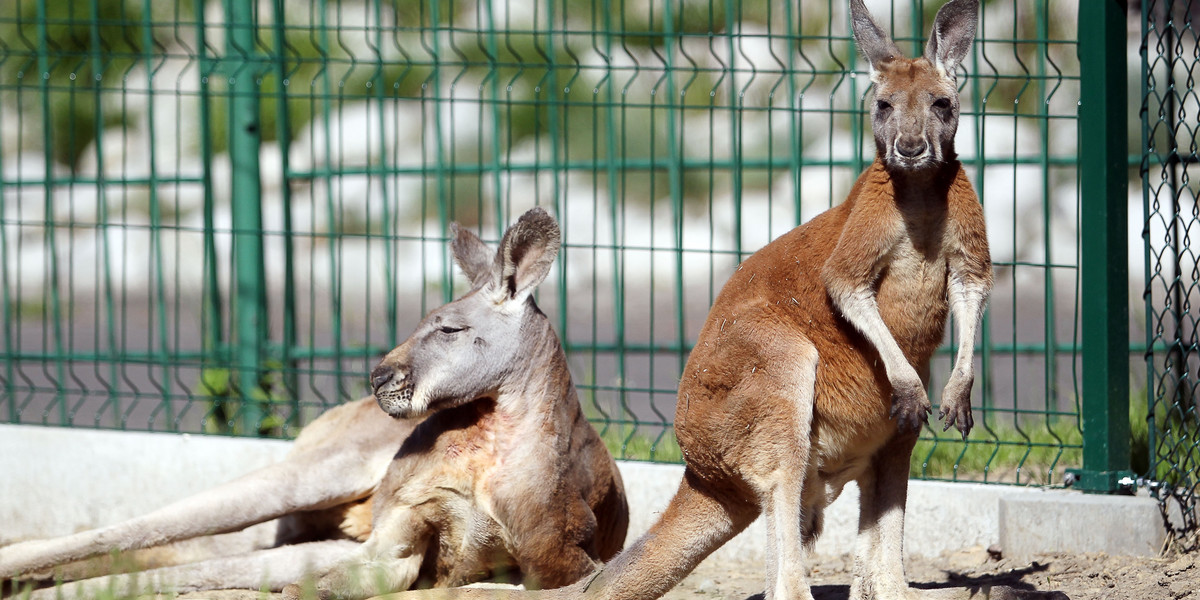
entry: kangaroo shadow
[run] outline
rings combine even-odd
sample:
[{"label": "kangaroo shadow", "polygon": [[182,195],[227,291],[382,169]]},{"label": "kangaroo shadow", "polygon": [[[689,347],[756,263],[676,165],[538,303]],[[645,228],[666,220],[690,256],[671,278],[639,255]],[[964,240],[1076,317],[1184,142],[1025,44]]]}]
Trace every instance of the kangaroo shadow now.
[{"label": "kangaroo shadow", "polygon": [[1038,590],[1031,584],[1024,580],[1026,576],[1047,570],[1048,564],[1033,562],[1031,565],[994,574],[967,575],[957,571],[943,571],[949,580],[944,582],[912,582],[911,586],[918,589],[964,589],[971,593],[969,597],[985,597],[997,600],[1070,600],[1064,592],[1052,590],[1048,591]]},{"label": "kangaroo shadow", "polygon": [[[967,575],[957,571],[943,571],[950,581],[926,582],[910,582],[911,587],[921,590],[946,590],[959,589],[963,590],[962,600],[977,598],[987,598],[991,600],[1069,600],[1069,596],[1060,591],[1040,591],[1023,579],[1028,575],[1046,570],[1049,566],[1035,562],[1030,566],[997,574]],[[811,590],[814,600],[847,600],[849,596],[849,585],[840,584],[812,585]],[[765,593],[749,595],[745,600],[765,600]]]},{"label": "kangaroo shadow", "polygon": [[[815,585],[810,588],[814,600],[844,600],[848,598],[849,592],[849,585]],[[762,592],[748,596],[745,600],[765,600],[765,593],[760,593]]]}]

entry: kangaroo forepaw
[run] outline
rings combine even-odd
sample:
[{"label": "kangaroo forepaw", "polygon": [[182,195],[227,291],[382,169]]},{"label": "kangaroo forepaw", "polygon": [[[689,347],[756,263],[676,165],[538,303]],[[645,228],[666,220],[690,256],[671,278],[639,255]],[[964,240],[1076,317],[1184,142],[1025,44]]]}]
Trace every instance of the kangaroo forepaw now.
[{"label": "kangaroo forepaw", "polygon": [[970,431],[973,427],[973,416],[971,408],[969,404],[959,403],[951,405],[944,402],[939,411],[939,417],[943,422],[943,432],[947,431],[953,425],[961,434],[964,440],[967,438]]},{"label": "kangaroo forepaw", "polygon": [[939,418],[943,420],[943,431],[947,431],[952,425],[956,427],[965,440],[973,426],[973,419],[970,401],[971,390],[973,383],[973,376],[969,373],[964,374],[956,371],[950,378],[943,392]]},{"label": "kangaroo forepaw", "polygon": [[928,418],[932,411],[932,407],[927,397],[924,388],[918,383],[914,385],[900,386],[894,386],[892,398],[891,418],[896,420],[898,429],[902,431],[919,431],[923,424],[927,423]]}]

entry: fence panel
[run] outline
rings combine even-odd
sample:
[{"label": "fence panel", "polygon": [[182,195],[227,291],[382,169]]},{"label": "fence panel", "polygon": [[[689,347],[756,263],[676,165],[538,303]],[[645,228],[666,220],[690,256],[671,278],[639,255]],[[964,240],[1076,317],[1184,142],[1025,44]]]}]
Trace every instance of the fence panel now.
[{"label": "fence panel", "polygon": [[1193,73],[1200,62],[1196,27],[1200,7],[1191,1],[1145,0],[1142,4],[1142,160],[1145,266],[1146,398],[1135,423],[1146,436],[1142,455],[1135,455],[1135,467],[1162,502],[1167,525],[1177,543],[1186,551],[1200,548],[1197,499],[1200,494],[1200,395],[1197,390],[1197,371],[1200,366],[1200,347],[1196,308],[1200,303],[1200,274],[1195,247],[1191,243],[1200,220],[1197,179],[1197,120],[1200,110]]},{"label": "fence panel", "polygon": [[[538,300],[560,332],[589,413],[619,457],[678,461],[670,427],[679,372],[713,298],[737,262],[776,236],[840,201],[873,154],[863,101],[870,84],[849,40],[845,3],[547,0],[539,3],[396,0],[254,3],[18,0],[0,7],[0,264],[5,318],[0,413],[11,423],[288,436],[328,406],[365,394],[370,363],[408,333],[422,314],[463,289],[445,249],[446,226],[458,220],[494,243],[510,219],[534,204],[548,207],[563,224],[565,247]],[[985,2],[977,41],[960,77],[964,108],[957,145],[987,212],[998,281],[978,351],[977,428],[967,444],[928,430],[914,456],[914,477],[1059,484],[1065,468],[1080,466],[1082,441],[1078,412],[1078,105],[1080,98],[1075,2]],[[907,52],[919,52],[939,1],[868,2]],[[953,356],[948,336],[932,367],[935,404]]]}]

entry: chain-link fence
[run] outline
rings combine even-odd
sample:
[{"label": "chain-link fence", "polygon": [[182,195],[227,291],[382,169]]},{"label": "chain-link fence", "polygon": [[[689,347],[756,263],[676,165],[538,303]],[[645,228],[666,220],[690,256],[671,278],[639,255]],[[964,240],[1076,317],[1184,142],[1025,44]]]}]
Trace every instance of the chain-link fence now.
[{"label": "chain-link fence", "polygon": [[1170,530],[1184,549],[1199,549],[1197,498],[1200,493],[1200,394],[1197,389],[1197,371],[1200,366],[1200,339],[1197,328],[1200,299],[1200,272],[1194,242],[1200,225],[1197,173],[1200,107],[1195,78],[1200,56],[1196,25],[1200,23],[1200,2],[1172,0],[1145,0],[1142,4],[1142,159],[1146,285],[1145,292],[1147,410],[1138,416],[1148,433],[1145,462],[1141,466],[1154,492],[1163,502],[1164,516]]},{"label": "chain-link fence", "polygon": [[[678,376],[711,301],[740,258],[840,200],[874,153],[863,103],[870,83],[849,39],[845,2],[460,1],[376,0],[329,2],[259,1],[16,0],[0,7],[0,302],[4,313],[0,413],[10,423],[289,436],[323,408],[367,393],[366,374],[376,357],[404,338],[421,315],[463,288],[444,247],[448,222],[462,222],[494,242],[512,218],[534,204],[547,206],[563,225],[566,245],[538,300],[563,338],[588,411],[618,457],[678,461],[670,427]],[[914,456],[914,476],[1060,485],[1064,469],[1081,465],[1078,339],[1080,196],[1078,118],[1081,93],[1076,2],[984,2],[977,41],[960,77],[963,112],[957,147],[986,209],[998,283],[982,333],[974,402],[977,425],[968,444],[928,431]],[[867,2],[907,52],[919,52],[940,1]],[[933,362],[933,401],[948,373],[953,349],[947,344]]]}]

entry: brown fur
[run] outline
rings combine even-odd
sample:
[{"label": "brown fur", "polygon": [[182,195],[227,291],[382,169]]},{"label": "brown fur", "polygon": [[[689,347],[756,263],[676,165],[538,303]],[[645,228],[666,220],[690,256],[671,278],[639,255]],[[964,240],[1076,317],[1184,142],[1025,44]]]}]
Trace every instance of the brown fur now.
[{"label": "brown fur", "polygon": [[[844,202],[768,244],[741,264],[716,298],[681,377],[674,426],[687,468],[678,492],[652,529],[600,570],[571,587],[537,594],[555,599],[648,600],[662,596],[701,560],[763,513],[773,549],[766,590],[767,599],[812,599],[804,574],[804,549],[821,531],[821,512],[850,480],[860,487],[860,528],[851,598],[913,598],[942,593],[910,589],[904,580],[901,549],[909,454],[930,409],[925,393],[929,358],[943,337],[947,316],[952,309],[966,332],[959,340],[972,347],[978,321],[992,281],[983,212],[952,148],[958,113],[953,71],[969,46],[977,10],[976,0],[952,0],[939,13],[926,57],[904,59],[858,0],[850,0],[855,35],[871,63],[878,103],[872,113],[878,151],[876,161],[861,175]],[[971,349],[962,350],[943,398],[943,418],[965,433],[970,430]],[[526,597],[518,591],[460,590],[454,598]]]}]

